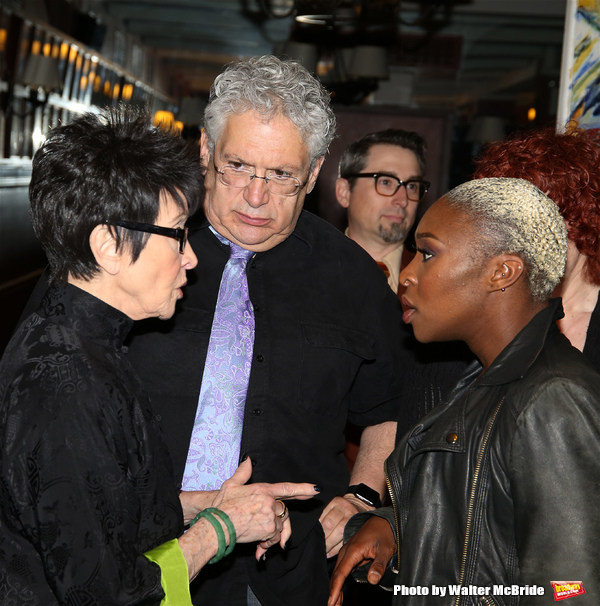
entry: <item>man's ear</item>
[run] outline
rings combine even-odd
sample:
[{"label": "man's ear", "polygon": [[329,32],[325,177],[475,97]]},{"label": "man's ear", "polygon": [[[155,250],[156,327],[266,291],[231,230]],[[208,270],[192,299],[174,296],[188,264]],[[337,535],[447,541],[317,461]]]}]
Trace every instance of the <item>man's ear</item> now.
[{"label": "man's ear", "polygon": [[499,291],[503,292],[508,288],[516,284],[524,273],[524,263],[522,259],[515,255],[502,254],[492,258],[490,261],[489,282],[488,280],[489,291],[494,292]]},{"label": "man's ear", "polygon": [[308,178],[307,189],[307,193],[311,193],[314,187],[321,168],[325,158],[322,156],[316,160]]},{"label": "man's ear", "polygon": [[123,253],[124,247],[122,246],[120,250],[117,250],[116,241],[113,231],[114,228],[106,224],[98,224],[92,231],[89,239],[90,247],[98,265],[102,269],[110,275],[115,275],[119,273],[123,260]]},{"label": "man's ear", "polygon": [[210,152],[208,138],[207,134],[205,129],[202,129],[200,140],[200,159],[201,165],[203,169],[204,175],[207,172],[210,159]]},{"label": "man's ear", "polygon": [[338,203],[344,208],[349,208],[350,189],[350,185],[348,180],[341,177],[336,180],[335,190],[336,196]]}]

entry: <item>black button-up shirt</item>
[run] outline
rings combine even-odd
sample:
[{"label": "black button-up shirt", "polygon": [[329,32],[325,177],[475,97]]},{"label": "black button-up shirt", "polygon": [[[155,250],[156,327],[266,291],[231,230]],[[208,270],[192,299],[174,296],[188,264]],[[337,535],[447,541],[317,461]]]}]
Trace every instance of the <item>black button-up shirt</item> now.
[{"label": "black button-up shirt", "polygon": [[[318,519],[323,507],[335,496],[345,494],[350,476],[344,454],[346,421],[365,426],[396,419],[403,365],[401,308],[378,266],[364,250],[327,223],[304,210],[292,235],[271,250],[256,254],[246,268],[249,292],[255,313],[254,355],[246,403],[241,452],[249,454],[255,464],[252,482],[312,482],[322,487],[322,493],[309,501],[289,501],[293,534],[284,556],[272,548],[265,563],[258,566],[250,554],[246,560],[251,585],[264,606],[283,603],[302,606],[325,603],[328,590],[324,538]],[[190,235],[190,242],[198,258],[198,266],[189,273],[184,295],[171,322],[142,322],[130,346],[130,359],[141,375],[163,428],[179,478],[184,470],[222,273],[229,256],[229,247],[220,243],[205,224]],[[235,605],[229,584],[227,596],[221,602],[202,592],[198,602]],[[227,584],[227,574],[216,576],[219,584]]]}]

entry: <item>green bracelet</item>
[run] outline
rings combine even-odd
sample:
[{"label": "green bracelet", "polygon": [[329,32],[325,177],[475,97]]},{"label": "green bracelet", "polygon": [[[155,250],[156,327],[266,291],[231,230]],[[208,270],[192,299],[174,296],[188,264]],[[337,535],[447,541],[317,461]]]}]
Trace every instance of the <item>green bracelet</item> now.
[{"label": "green bracelet", "polygon": [[[211,524],[215,530],[218,540],[218,549],[217,554],[208,562],[211,564],[218,562],[224,557],[229,555],[234,549],[236,542],[236,533],[235,528],[228,515],[224,512],[216,508],[211,507],[201,511],[193,518],[189,525],[190,529],[201,517],[207,519]],[[224,532],[220,524],[213,514],[216,514],[225,524],[227,528],[229,536],[229,545],[225,549],[225,539]]]},{"label": "green bracelet", "polygon": [[219,561],[224,557],[226,549],[225,537],[223,529],[219,521],[214,516],[214,515],[206,510],[203,510],[196,515],[194,519],[190,523],[190,527],[194,524],[201,518],[207,519],[213,527],[217,535],[218,543],[218,548],[217,553],[209,562],[209,564],[213,564]]},{"label": "green bracelet", "polygon": [[225,524],[227,528],[229,536],[229,544],[224,554],[224,557],[229,555],[233,550],[235,546],[237,538],[235,528],[229,517],[226,513],[219,509],[212,507],[205,509],[205,511],[217,515]]}]

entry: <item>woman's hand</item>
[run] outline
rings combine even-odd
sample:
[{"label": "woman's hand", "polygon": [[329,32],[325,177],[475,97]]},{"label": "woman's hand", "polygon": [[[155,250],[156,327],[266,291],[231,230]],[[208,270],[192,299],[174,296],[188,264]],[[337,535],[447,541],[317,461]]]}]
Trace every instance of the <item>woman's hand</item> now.
[{"label": "woman's hand", "polygon": [[213,506],[213,502],[219,491],[213,490],[211,491],[181,491],[179,496],[183,511],[184,519],[184,524],[189,524],[196,515],[196,514],[205,509]]},{"label": "woman's hand", "polygon": [[291,526],[287,514],[281,518],[281,513],[286,511],[278,500],[289,499],[310,499],[320,490],[311,483],[264,483],[246,484],[252,475],[252,463],[248,457],[237,469],[231,478],[225,481],[219,491],[197,491],[180,493],[180,498],[184,512],[184,519],[188,522],[200,511],[208,507],[216,507],[226,513],[230,518],[236,530],[236,541],[242,543],[259,542],[256,554],[257,559],[263,556],[267,549],[278,542],[283,548],[291,536]]},{"label": "woman's hand", "polygon": [[375,585],[380,581],[389,563],[395,552],[396,546],[392,529],[388,521],[383,518],[372,516],[344,546],[340,551],[330,584],[330,594],[328,606],[341,606],[343,599],[342,588],[346,579],[351,572],[360,566],[372,561],[367,578],[369,583]]},{"label": "woman's hand", "polygon": [[252,474],[252,463],[248,457],[238,468],[232,477],[224,483],[213,501],[213,506],[219,508],[230,516],[236,530],[238,542],[245,543],[259,541],[255,558],[261,558],[269,547],[277,543],[284,547],[292,534],[289,516],[279,517],[285,511],[278,500],[289,499],[307,500],[320,491],[313,483],[258,483],[246,485]]}]

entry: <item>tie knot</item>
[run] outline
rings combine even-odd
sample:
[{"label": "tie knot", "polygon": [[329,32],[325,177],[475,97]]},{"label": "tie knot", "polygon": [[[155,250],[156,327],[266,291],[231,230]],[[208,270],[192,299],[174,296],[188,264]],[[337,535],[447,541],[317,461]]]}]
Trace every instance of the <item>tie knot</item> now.
[{"label": "tie knot", "polygon": [[254,254],[254,252],[245,249],[229,241],[230,251],[230,259],[243,259],[247,262]]},{"label": "tie knot", "polygon": [[220,234],[210,225],[210,229],[212,232],[222,244],[229,245],[230,249],[230,259],[243,259],[247,261],[253,256],[254,252],[245,249],[235,244]]},{"label": "tie knot", "polygon": [[383,271],[387,279],[390,275],[390,272],[386,264],[383,262],[377,261],[379,262],[377,262],[379,266]]}]

